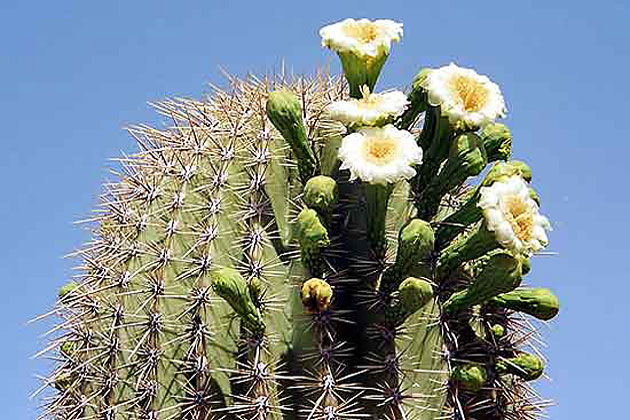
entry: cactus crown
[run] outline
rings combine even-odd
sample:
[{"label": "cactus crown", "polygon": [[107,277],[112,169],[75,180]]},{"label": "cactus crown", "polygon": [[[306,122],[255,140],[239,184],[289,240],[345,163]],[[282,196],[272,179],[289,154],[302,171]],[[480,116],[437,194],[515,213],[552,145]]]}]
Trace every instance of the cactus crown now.
[{"label": "cactus crown", "polygon": [[[119,180],[106,185],[91,241],[75,254],[81,259],[80,278],[61,289],[54,312],[61,320],[51,347],[58,364],[45,385],[57,389],[46,402],[42,417],[58,419],[375,419],[527,419],[536,417],[544,407],[526,383],[541,376],[544,365],[540,356],[524,352],[533,329],[523,313],[548,321],[558,312],[558,300],[546,289],[519,288],[531,254],[546,244],[545,223],[528,191],[532,171],[522,162],[510,161],[512,137],[506,126],[492,122],[506,112],[497,86],[470,70],[454,66],[420,71],[407,95],[370,94],[394,42],[402,36],[402,25],[389,21],[347,20],[322,29],[324,44],[340,54],[345,77],[330,76],[230,79],[230,90],[216,90],[204,100],[172,99],[154,105],[173,125],[163,130],[140,125],[129,129],[141,150],[120,160]],[[466,183],[490,165],[490,170],[476,188]],[[528,243],[514,229],[529,222]],[[371,36],[355,38],[357,27]]]}]

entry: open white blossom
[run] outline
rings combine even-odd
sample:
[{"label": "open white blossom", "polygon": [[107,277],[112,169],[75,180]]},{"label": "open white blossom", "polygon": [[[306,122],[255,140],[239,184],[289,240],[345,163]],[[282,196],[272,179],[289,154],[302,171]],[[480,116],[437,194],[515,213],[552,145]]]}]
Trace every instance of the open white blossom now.
[{"label": "open white blossom", "polygon": [[529,255],[540,250],[546,246],[548,242],[546,231],[550,229],[550,224],[546,217],[539,214],[539,207],[529,194],[529,188],[526,182],[519,176],[515,175],[503,181],[494,182],[490,187],[481,187],[479,205],[482,210],[485,218],[488,230],[494,232],[496,240],[505,248],[520,254]]},{"label": "open white blossom", "polygon": [[349,169],[351,174],[350,179],[353,180],[358,178],[365,182],[373,184],[382,184],[393,183],[403,179],[409,179],[417,173],[411,165],[422,163],[422,150],[417,144],[413,135],[405,130],[400,130],[390,124],[382,128],[372,127],[364,127],[355,132],[344,137],[339,152],[339,157],[342,162],[340,169]]},{"label": "open white blossom", "polygon": [[363,97],[360,99],[352,99],[333,102],[326,108],[332,118],[341,122],[347,125],[351,124],[366,125],[371,126],[376,125],[380,125],[400,115],[405,109],[409,103],[406,95],[402,92],[397,90],[381,93],[370,93],[368,86],[363,86],[361,90]]},{"label": "open white blossom", "polygon": [[487,77],[477,74],[474,70],[459,67],[452,62],[450,65],[429,71],[426,78],[422,84],[423,88],[427,90],[429,104],[436,106],[440,105],[442,114],[448,117],[452,124],[475,128],[482,127],[496,120],[505,116],[507,111],[504,100],[499,87]]},{"label": "open white blossom", "polygon": [[371,21],[367,19],[361,19],[357,20],[349,18],[340,22],[326,26],[320,29],[320,35],[322,39],[322,45],[329,48],[334,51],[342,53],[347,52],[352,52],[359,56],[363,56],[375,57],[380,54],[385,53],[389,53],[392,41],[399,41],[403,33],[402,24],[386,19]]}]

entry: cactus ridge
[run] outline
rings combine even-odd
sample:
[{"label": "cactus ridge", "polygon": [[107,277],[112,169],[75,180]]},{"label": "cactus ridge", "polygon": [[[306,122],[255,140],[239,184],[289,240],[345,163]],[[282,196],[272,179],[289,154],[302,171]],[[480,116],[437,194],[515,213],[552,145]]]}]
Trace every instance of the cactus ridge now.
[{"label": "cactus ridge", "polygon": [[548,402],[540,399],[527,382],[542,375],[544,360],[535,347],[539,326],[523,312],[547,321],[557,313],[557,300],[552,294],[517,289],[530,263],[504,251],[487,233],[478,207],[479,189],[468,184],[490,161],[510,159],[512,137],[505,125],[485,130],[480,136],[451,127],[439,108],[427,103],[423,82],[426,71],[417,76],[409,93],[410,106],[394,123],[416,135],[425,155],[416,177],[383,186],[351,181],[336,155],[347,129],[325,112],[327,105],[350,97],[347,80],[321,71],[312,77],[286,76],[240,79],[228,76],[228,89],[216,88],[204,99],[169,99],[153,105],[170,123],[162,130],[143,125],[128,128],[140,150],[117,160],[116,180],[105,184],[100,206],[91,220],[92,239],[73,255],[80,260],[77,277],[61,289],[53,313],[60,320],[47,351],[55,354],[55,369],[43,385],[55,390],[47,394],[41,418],[70,420],[105,419],[248,419],[325,420],[348,419],[537,419]]}]

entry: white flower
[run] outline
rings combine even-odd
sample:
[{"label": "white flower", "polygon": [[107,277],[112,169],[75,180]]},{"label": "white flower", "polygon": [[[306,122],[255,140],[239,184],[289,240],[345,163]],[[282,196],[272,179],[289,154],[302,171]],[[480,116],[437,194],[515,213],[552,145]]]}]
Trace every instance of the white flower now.
[{"label": "white flower", "polygon": [[361,90],[363,95],[362,99],[351,99],[343,101],[337,101],[330,104],[327,108],[328,112],[333,119],[340,121],[346,125],[353,124],[373,126],[382,124],[394,118],[402,113],[409,103],[406,96],[403,92],[396,90],[379,94],[375,93],[370,93],[368,87],[364,85]]},{"label": "white flower", "polygon": [[494,232],[496,240],[505,248],[520,254],[529,255],[542,249],[549,243],[545,232],[551,228],[547,218],[539,214],[539,207],[529,194],[529,188],[526,182],[519,176],[515,175],[503,181],[494,182],[491,186],[481,188],[478,206],[482,209],[486,222],[488,230]]},{"label": "white flower", "polygon": [[363,127],[356,132],[344,137],[339,152],[339,157],[342,162],[340,169],[349,169],[351,173],[350,180],[358,178],[365,182],[373,184],[381,184],[394,183],[401,179],[409,179],[417,173],[411,165],[422,163],[422,150],[417,144],[413,135],[405,130],[400,130],[389,124],[382,128],[370,127]]},{"label": "white flower", "polygon": [[422,85],[427,90],[429,103],[434,106],[440,105],[442,114],[448,117],[452,124],[476,128],[485,126],[498,118],[504,117],[507,112],[504,99],[498,86],[485,76],[477,74],[474,70],[459,67],[452,62],[450,65],[429,71]]},{"label": "white flower", "polygon": [[382,53],[389,53],[392,41],[399,41],[403,35],[402,23],[398,23],[391,20],[379,20],[371,21],[367,19],[361,19],[357,20],[349,18],[337,23],[326,26],[320,29],[320,35],[322,38],[322,46],[327,47],[339,53],[348,52],[352,52],[359,56],[363,56],[375,57]]}]

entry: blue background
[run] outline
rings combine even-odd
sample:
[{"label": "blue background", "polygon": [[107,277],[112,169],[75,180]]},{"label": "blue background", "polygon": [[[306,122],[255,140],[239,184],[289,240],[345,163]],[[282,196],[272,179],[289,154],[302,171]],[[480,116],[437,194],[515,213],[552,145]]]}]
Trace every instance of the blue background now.
[{"label": "blue background", "polygon": [[36,375],[46,372],[46,363],[29,358],[44,344],[45,323],[25,325],[29,319],[53,306],[57,290],[71,274],[72,261],[61,258],[88,238],[86,232],[71,223],[90,215],[107,174],[107,159],[136,148],[122,128],[128,123],[160,122],[145,102],[170,95],[195,96],[209,90],[205,82],[224,83],[218,66],[239,75],[270,72],[280,67],[282,58],[295,73],[308,73],[315,65],[338,64],[331,54],[320,48],[317,31],[322,25],[348,17],[391,18],[405,23],[404,39],[394,48],[379,87],[404,86],[422,66],[440,66],[453,61],[490,75],[503,89],[511,113],[507,121],[515,135],[515,157],[528,161],[534,169],[534,184],[543,198],[543,211],[554,222],[550,249],[560,255],[536,257],[530,283],[553,288],[563,302],[562,312],[547,331],[550,378],[539,385],[540,391],[560,404],[548,412],[555,419],[623,418],[630,388],[628,308],[629,215],[628,183],[630,68],[630,4],[626,1],[393,1],[233,2],[189,1],[27,1],[3,0],[0,4],[0,118],[2,122],[0,158],[0,288],[2,292],[0,337],[2,419],[35,419],[37,402],[27,398],[37,387]]}]

